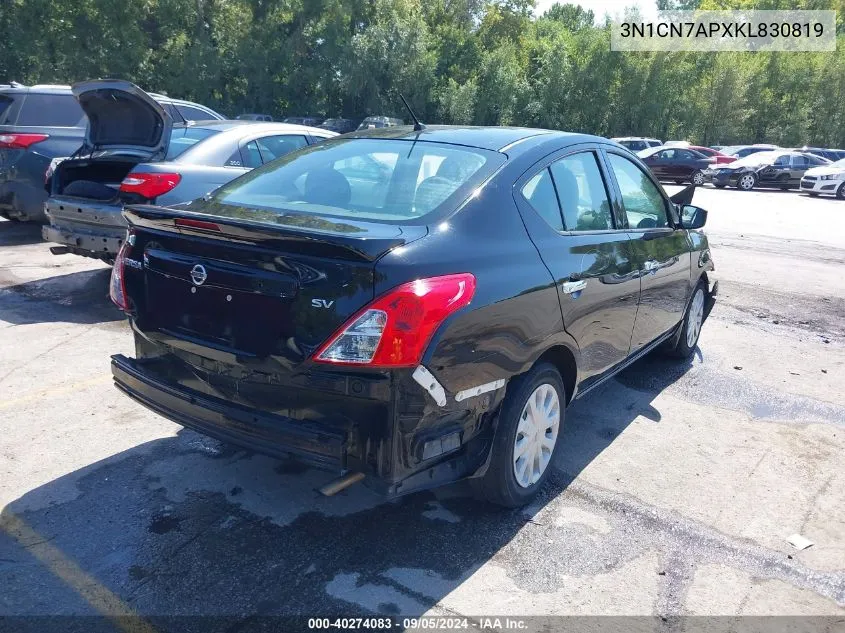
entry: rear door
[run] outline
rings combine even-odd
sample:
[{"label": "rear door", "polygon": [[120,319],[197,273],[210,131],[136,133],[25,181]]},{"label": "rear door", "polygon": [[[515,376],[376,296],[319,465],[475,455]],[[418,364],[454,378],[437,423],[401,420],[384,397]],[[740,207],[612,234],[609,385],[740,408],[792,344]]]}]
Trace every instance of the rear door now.
[{"label": "rear door", "polygon": [[641,293],[631,343],[632,353],[668,332],[683,318],[690,282],[690,257],[691,245],[686,231],[676,228],[671,212],[672,204],[656,181],[639,165],[625,156],[610,149],[605,153],[609,169],[613,177],[614,194],[620,202],[631,241],[633,263],[641,283]]},{"label": "rear door", "polygon": [[629,237],[611,204],[606,173],[595,146],[575,146],[545,159],[533,167],[517,181],[515,195],[530,234],[543,260],[555,279],[565,328],[578,343],[581,356],[580,379],[586,387],[628,356],[640,289],[639,272],[633,262]]}]

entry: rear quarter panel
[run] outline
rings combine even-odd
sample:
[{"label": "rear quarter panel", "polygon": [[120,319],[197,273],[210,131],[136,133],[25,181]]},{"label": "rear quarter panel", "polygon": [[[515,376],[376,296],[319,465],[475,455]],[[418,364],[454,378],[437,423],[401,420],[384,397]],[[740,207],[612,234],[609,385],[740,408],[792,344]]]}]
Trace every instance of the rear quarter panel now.
[{"label": "rear quarter panel", "polygon": [[437,331],[422,361],[451,394],[499,379],[507,379],[526,370],[543,351],[567,338],[566,344],[575,346],[564,332],[556,289],[551,275],[545,267],[527,233],[512,197],[510,179],[493,180],[463,209],[439,225],[431,226],[428,236],[391,252],[382,259],[376,269],[375,290],[376,297],[402,282],[418,278],[470,271],[476,278],[476,290],[471,305],[451,316]]}]

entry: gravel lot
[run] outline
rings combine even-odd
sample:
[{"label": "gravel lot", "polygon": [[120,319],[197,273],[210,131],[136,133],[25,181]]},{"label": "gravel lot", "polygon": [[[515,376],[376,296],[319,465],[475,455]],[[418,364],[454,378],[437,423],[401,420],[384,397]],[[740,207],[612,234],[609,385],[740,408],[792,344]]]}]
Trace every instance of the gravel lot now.
[{"label": "gravel lot", "polygon": [[[52,256],[40,239],[40,227],[0,221],[0,600],[0,615],[142,614],[141,630],[177,630],[185,626],[161,615],[229,616],[204,623],[202,630],[249,630],[258,615],[394,614],[485,615],[575,614],[652,615],[829,615],[845,615],[845,202],[806,198],[793,192],[741,192],[708,188],[697,191],[695,202],[711,211],[708,224],[721,292],[693,362],[683,364],[657,357],[644,359],[567,411],[562,460],[539,502],[524,511],[499,511],[470,500],[462,484],[385,503],[360,485],[330,499],[314,492],[333,475],[227,448],[154,415],[110,386],[109,355],[133,352],[129,327],[107,300],[108,267],[70,255]],[[797,532],[815,543],[800,552],[785,541]]]}]

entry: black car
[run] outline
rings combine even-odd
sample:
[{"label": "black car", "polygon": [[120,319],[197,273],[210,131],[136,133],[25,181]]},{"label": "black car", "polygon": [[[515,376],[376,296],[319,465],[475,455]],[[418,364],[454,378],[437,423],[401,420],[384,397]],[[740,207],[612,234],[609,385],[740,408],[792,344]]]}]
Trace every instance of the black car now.
[{"label": "black car", "polygon": [[345,134],[354,131],[358,128],[359,121],[351,119],[341,118],[330,118],[321,123],[318,127],[342,134]]},{"label": "black car", "polygon": [[757,187],[767,187],[784,189],[799,188],[801,179],[809,168],[831,163],[827,159],[810,154],[790,151],[777,150],[775,151],[758,152],[732,162],[714,167],[709,175],[714,186],[721,188],[728,186],[734,186],[742,190],[749,191]]},{"label": "black car", "polygon": [[540,488],[558,451],[566,406],[659,345],[681,357],[691,356],[717,291],[704,224],[707,212],[689,205],[690,187],[671,200],[640,160],[607,139],[539,129],[431,127],[420,130],[404,127],[359,132],[299,150],[232,181],[205,198],[178,207],[128,206],[129,235],[115,263],[111,281],[111,299],[131,317],[136,357],[112,356],[112,371],[117,387],[144,405],[188,428],[274,456],[294,458],[346,474],[333,490],[359,479],[386,495],[399,495],[471,477],[484,497],[509,507],[526,503]]},{"label": "black car", "polygon": [[690,182],[696,185],[703,185],[705,181],[704,173],[714,160],[693,149],[678,147],[668,147],[664,146],[642,150],[637,154],[659,180],[670,180],[679,183]]},{"label": "black car", "polygon": [[[70,86],[43,85],[27,86],[14,83],[0,86],[0,215],[11,219],[48,223],[43,207],[47,197],[45,178],[49,168],[59,161],[72,155],[82,145],[86,132],[87,118],[73,94]],[[222,115],[200,104],[149,93],[176,121],[224,119]]]}]

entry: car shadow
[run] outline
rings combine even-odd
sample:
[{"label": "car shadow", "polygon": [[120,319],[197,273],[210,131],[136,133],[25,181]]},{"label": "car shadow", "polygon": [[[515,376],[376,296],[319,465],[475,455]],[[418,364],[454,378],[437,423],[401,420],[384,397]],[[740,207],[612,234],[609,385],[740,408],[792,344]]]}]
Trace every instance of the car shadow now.
[{"label": "car shadow", "polygon": [[55,276],[10,286],[0,289],[0,320],[16,325],[51,322],[62,322],[88,324],[115,322],[125,319],[124,315],[113,305],[108,296],[109,282],[111,271],[108,267]]},{"label": "car shadow", "polygon": [[[659,424],[662,416],[651,401],[691,366],[655,358],[642,360],[577,402],[567,412],[563,433],[564,447],[555,474],[529,509],[500,509],[472,499],[466,482],[385,502],[360,483],[329,499],[316,492],[333,475],[242,451],[186,430],[137,446],[39,486],[6,506],[0,515],[0,585],[5,587],[0,603],[0,613],[19,615],[85,613],[105,605],[122,605],[146,619],[157,631],[197,631],[305,630],[307,617],[374,615],[420,616],[467,582],[482,565],[494,560],[505,567],[515,589],[530,594],[550,582],[545,568],[513,561],[513,549],[538,547],[518,537],[527,524],[639,416]],[[614,539],[612,532],[603,536],[574,529],[565,536],[573,552],[603,547],[595,538]],[[566,573],[571,561],[560,559],[554,576]],[[60,630],[69,630],[70,620],[59,618]],[[284,616],[299,616],[295,621],[271,619]]]},{"label": "car shadow", "polygon": [[0,247],[5,246],[17,246],[21,245],[34,244],[42,242],[42,226],[40,223],[26,222],[22,222],[0,219]]}]

